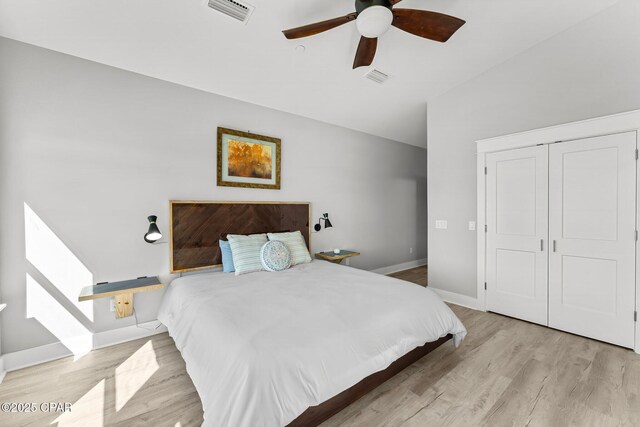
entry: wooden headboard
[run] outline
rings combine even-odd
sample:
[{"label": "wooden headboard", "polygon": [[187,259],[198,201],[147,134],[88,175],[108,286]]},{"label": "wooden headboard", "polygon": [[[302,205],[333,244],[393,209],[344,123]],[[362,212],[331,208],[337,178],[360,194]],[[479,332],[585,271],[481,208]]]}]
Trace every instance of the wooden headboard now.
[{"label": "wooden headboard", "polygon": [[287,231],[300,231],[304,237],[308,248],[310,248],[310,202],[232,202],[210,201],[170,201],[170,258],[172,273],[192,271],[221,266],[221,254],[218,241],[227,234],[250,234]]}]

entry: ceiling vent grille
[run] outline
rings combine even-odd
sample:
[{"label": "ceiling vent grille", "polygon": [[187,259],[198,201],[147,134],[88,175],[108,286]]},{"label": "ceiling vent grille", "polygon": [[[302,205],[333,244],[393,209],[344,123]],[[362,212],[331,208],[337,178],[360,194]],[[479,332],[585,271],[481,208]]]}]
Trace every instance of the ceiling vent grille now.
[{"label": "ceiling vent grille", "polygon": [[230,17],[246,24],[248,21],[254,9],[254,7],[246,3],[235,0],[208,0],[208,6],[213,9]]},{"label": "ceiling vent grille", "polygon": [[365,74],[365,77],[370,80],[374,81],[375,83],[382,84],[390,77],[388,75],[376,69],[372,69],[372,70]]}]

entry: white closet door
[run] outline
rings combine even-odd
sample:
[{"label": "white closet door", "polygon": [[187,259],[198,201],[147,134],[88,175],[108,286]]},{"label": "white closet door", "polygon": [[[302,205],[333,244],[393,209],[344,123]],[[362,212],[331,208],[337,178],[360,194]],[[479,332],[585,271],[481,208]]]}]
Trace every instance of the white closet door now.
[{"label": "white closet door", "polygon": [[486,204],[487,230],[487,289],[486,298],[488,310],[541,324],[547,325],[547,272],[548,256],[547,247],[548,225],[548,146],[534,147],[487,154]]},{"label": "white closet door", "polygon": [[550,237],[555,248],[550,254],[549,287],[549,326],[581,335],[627,347],[634,347],[635,252],[636,136],[631,132],[555,144],[550,147],[549,155],[550,203]]}]

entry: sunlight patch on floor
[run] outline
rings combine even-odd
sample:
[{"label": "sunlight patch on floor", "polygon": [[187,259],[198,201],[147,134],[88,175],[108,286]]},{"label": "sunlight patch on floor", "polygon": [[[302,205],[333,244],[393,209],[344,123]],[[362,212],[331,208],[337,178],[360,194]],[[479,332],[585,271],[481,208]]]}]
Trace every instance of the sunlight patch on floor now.
[{"label": "sunlight patch on floor", "polygon": [[57,427],[68,427],[72,426],[93,427],[100,427],[104,426],[105,393],[105,380],[103,379],[84,395],[73,404],[70,411],[63,413],[50,424],[54,426],[57,422]]},{"label": "sunlight patch on floor", "polygon": [[143,386],[149,379],[159,368],[152,342],[149,340],[140,348],[119,366],[115,369],[115,379],[116,411],[120,411],[126,404]]}]

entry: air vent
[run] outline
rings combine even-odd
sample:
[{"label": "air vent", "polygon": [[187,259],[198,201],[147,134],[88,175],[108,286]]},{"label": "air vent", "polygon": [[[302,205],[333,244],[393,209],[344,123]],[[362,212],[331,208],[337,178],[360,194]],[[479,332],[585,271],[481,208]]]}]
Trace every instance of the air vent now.
[{"label": "air vent", "polygon": [[247,23],[255,7],[246,3],[235,0],[208,0],[208,5],[209,7],[243,23]]},{"label": "air vent", "polygon": [[384,83],[389,77],[388,75],[376,69],[373,69],[364,75],[366,78],[380,84]]}]

